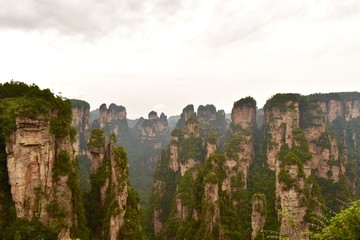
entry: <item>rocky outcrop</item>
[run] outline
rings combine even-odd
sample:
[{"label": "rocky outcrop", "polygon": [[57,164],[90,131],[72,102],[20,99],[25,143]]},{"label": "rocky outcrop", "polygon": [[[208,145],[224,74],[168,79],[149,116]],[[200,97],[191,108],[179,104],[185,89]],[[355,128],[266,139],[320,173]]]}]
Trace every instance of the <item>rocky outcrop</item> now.
[{"label": "rocky outcrop", "polygon": [[226,173],[226,177],[222,185],[222,190],[227,191],[235,191],[237,190],[230,187],[232,185],[232,181],[241,181],[246,189],[249,168],[255,157],[254,144],[254,131],[256,124],[256,102],[253,98],[247,97],[235,102],[231,115],[232,121],[230,128],[230,137],[227,141],[227,145],[225,149],[225,154],[226,160],[223,167]]},{"label": "rocky outcrop", "polygon": [[72,126],[76,129],[77,133],[74,140],[73,144],[74,152],[75,150],[75,155],[86,155],[86,151],[87,147],[86,145],[89,138],[90,131],[89,133],[90,125],[89,121],[90,119],[90,106],[87,102],[79,100],[71,100],[72,110]]},{"label": "rocky outcrop", "polygon": [[100,124],[100,128],[105,128],[106,124],[111,124],[113,121],[118,120],[126,120],[127,112],[126,113],[126,108],[120,105],[120,106],[117,105],[113,103],[111,104],[110,105],[108,109],[106,105],[107,104],[102,104],[99,109],[100,117],[99,116]]},{"label": "rocky outcrop", "polygon": [[356,99],[358,100],[351,100],[353,101],[348,100],[346,101],[345,106],[345,117],[346,121],[351,121],[349,120],[354,119],[360,117],[360,99]]},{"label": "rocky outcrop", "polygon": [[[205,184],[204,193],[204,200],[206,204],[204,207],[205,215],[205,220],[204,218],[205,224],[205,238],[209,239],[216,234],[215,233],[215,228],[219,226],[220,220],[219,196],[219,191],[218,184],[209,182]],[[219,234],[218,237],[216,238],[219,238]]]},{"label": "rocky outcrop", "polygon": [[195,117],[196,115],[194,108],[195,107],[191,104],[188,104],[183,110],[180,116],[180,118],[176,125],[176,128],[181,130],[182,131],[184,130],[186,123],[189,119],[191,117]]},{"label": "rocky outcrop", "polygon": [[331,99],[327,102],[320,102],[320,105],[322,110],[325,114],[327,121],[331,123],[332,122],[339,116],[343,116],[344,114],[344,110],[343,106],[341,102],[333,99]]},{"label": "rocky outcrop", "polygon": [[[288,95],[277,94],[265,104],[265,118],[267,142],[267,161],[269,168],[275,171],[276,179],[276,196],[279,203],[277,207],[281,224],[280,229],[280,233],[290,237],[290,239],[297,239],[304,236],[305,231],[308,230],[308,224],[304,218],[308,209],[305,203],[306,199],[305,192],[312,188],[304,185],[311,172],[310,163],[311,155],[308,148],[308,143],[301,129],[299,129],[300,125],[299,95],[290,94]],[[297,150],[292,151],[293,148]]]},{"label": "rocky outcrop", "polygon": [[266,211],[266,202],[265,195],[263,194],[254,194],[252,198],[252,216],[251,220],[252,230],[252,239],[264,239],[263,233],[263,229],[265,222],[267,214]]},{"label": "rocky outcrop", "polygon": [[216,108],[214,105],[205,105],[207,106],[200,105],[198,108],[197,113],[197,117],[199,122],[208,123],[211,121],[215,121],[217,117],[217,113]]},{"label": "rocky outcrop", "polygon": [[[221,146],[218,123],[222,122],[220,113],[212,105],[200,106],[195,114],[192,104],[185,108],[171,139],[170,144],[159,163],[153,190],[158,196],[152,217],[154,234],[162,239],[187,238],[184,229],[208,239],[246,239],[250,238],[250,225],[246,226],[249,222],[246,218],[250,212],[248,193],[256,192],[263,193],[255,196],[252,203],[252,238],[261,239],[265,237],[262,232],[263,226],[281,226],[274,231],[279,231],[280,235],[292,239],[307,239],[306,233],[309,229],[312,214],[322,214],[321,204],[337,205],[326,193],[346,196],[347,186],[346,179],[351,182],[354,190],[354,174],[345,169],[350,158],[354,158],[354,151],[348,150],[359,145],[360,134],[352,126],[358,126],[358,103],[353,98],[331,99],[324,100],[322,96],[315,100],[311,97],[294,94],[279,94],[271,98],[264,107],[264,122],[256,118],[256,101],[250,97],[242,99],[234,104],[225,144]],[[171,207],[165,209],[161,203],[167,204],[169,199],[173,199]],[[245,229],[233,234],[232,229]],[[257,128],[256,122],[264,124]],[[272,214],[266,217],[266,211]],[[265,194],[268,201],[265,205]],[[195,224],[197,229],[191,229]]]},{"label": "rocky outcrop", "polygon": [[173,172],[177,172],[179,169],[178,156],[179,152],[179,148],[178,143],[179,139],[177,136],[173,136],[171,137],[170,146],[170,155],[169,170],[170,168]]},{"label": "rocky outcrop", "polygon": [[188,120],[190,117],[195,115],[194,107],[191,103],[190,105],[187,105],[183,110],[181,116],[180,114],[180,118],[186,120],[184,121],[188,121]]},{"label": "rocky outcrop", "polygon": [[111,139],[108,147],[108,151],[110,158],[111,174],[109,180],[111,183],[112,198],[111,201],[118,207],[112,210],[111,209],[111,213],[109,228],[109,240],[115,240],[119,239],[120,230],[124,223],[127,203],[128,191],[128,185],[127,180],[128,176],[127,163],[125,159],[125,167],[123,163],[126,152],[120,149],[115,149],[115,139]]},{"label": "rocky outcrop", "polygon": [[161,220],[160,219],[160,210],[158,209],[154,209],[153,216],[154,232],[155,236],[159,236],[163,227],[163,224]]},{"label": "rocky outcrop", "polygon": [[180,194],[177,194],[175,200],[176,210],[175,215],[175,219],[179,221],[186,221],[184,220],[188,217],[189,211],[188,206],[185,205],[182,201]]},{"label": "rocky outcrop", "polygon": [[88,143],[88,150],[91,156],[91,161],[92,173],[96,173],[101,166],[103,166],[105,157],[107,153],[105,143],[105,138],[106,138],[104,133],[103,130],[99,129],[93,129]]},{"label": "rocky outcrop", "polygon": [[[36,217],[45,225],[50,226],[54,226],[59,220],[63,223],[59,228],[59,239],[70,237],[70,230],[71,226],[78,223],[73,221],[76,214],[72,203],[73,199],[72,191],[69,187],[68,182],[70,173],[74,164],[74,159],[70,153],[72,153],[72,147],[69,137],[61,138],[57,138],[51,133],[49,122],[22,118],[16,118],[16,128],[10,136],[6,145],[8,174],[11,187],[12,198],[15,204],[16,212],[17,217],[30,220]],[[69,172],[60,171],[60,165]],[[61,219],[57,216],[61,212],[62,214]],[[66,163],[59,163],[63,161]]]},{"label": "rocky outcrop", "polygon": [[91,129],[98,128],[103,129],[108,140],[113,133],[116,137],[117,144],[125,147],[128,152],[132,150],[130,146],[134,144],[133,136],[130,134],[129,129],[127,117],[127,112],[125,107],[111,103],[107,109],[106,104],[102,104],[99,109],[99,118],[93,121]]},{"label": "rocky outcrop", "polygon": [[125,216],[127,208],[128,190],[128,174],[127,159],[125,151],[120,147],[116,147],[115,142],[116,137],[113,133],[107,145],[105,143],[105,135],[102,129],[93,129],[88,145],[91,154],[93,177],[93,185],[90,194],[94,197],[99,194],[101,205],[101,209],[91,209],[91,211],[103,211],[105,215],[101,232],[102,238],[114,240],[119,238],[120,234],[122,234],[122,228],[125,223]]},{"label": "rocky outcrop", "polygon": [[239,126],[243,129],[250,129],[255,125],[256,115],[256,102],[254,107],[254,104],[253,99],[247,98],[239,100],[237,103],[235,103],[231,113],[231,118],[232,122],[235,126]]},{"label": "rocky outcrop", "polygon": [[199,136],[204,139],[211,137],[216,137],[216,141],[214,141],[218,146],[222,148],[224,146],[226,138],[226,133],[229,127],[229,125],[225,118],[225,114],[224,110],[217,111],[214,105],[209,104],[207,105],[199,105],[197,112],[197,117]]},{"label": "rocky outcrop", "polygon": [[141,126],[141,142],[142,146],[146,149],[144,158],[144,162],[143,164],[146,169],[153,170],[156,164],[158,158],[160,154],[161,149],[165,147],[169,140],[169,131],[167,117],[163,112],[158,118],[156,111],[153,111],[149,113],[147,120],[143,120]]},{"label": "rocky outcrop", "polygon": [[318,94],[313,94],[308,96],[308,99],[313,102],[318,102],[322,111],[325,115],[327,122],[331,123],[339,117],[344,118],[347,122],[360,116],[360,101],[359,97],[360,97],[359,93],[355,92],[350,92],[348,93],[340,93]]},{"label": "rocky outcrop", "polygon": [[[189,221],[199,221],[201,227],[197,229],[199,236],[203,236],[208,239],[213,238],[223,238],[224,231],[220,229],[220,199],[221,189],[218,181],[220,181],[219,176],[214,172],[222,171],[223,156],[218,156],[217,152],[224,147],[225,138],[228,127],[223,110],[217,111],[213,105],[199,106],[197,114],[191,104],[184,108],[176,129],[172,131],[170,143],[167,149],[161,156],[155,172],[155,176],[151,209],[153,209],[152,219],[151,217],[153,231],[156,236],[163,239],[172,239],[173,233],[169,232],[183,231],[189,227]],[[160,179],[164,184],[162,192],[158,191]],[[169,204],[161,204],[170,200],[168,199],[174,199],[173,203],[169,206]],[[173,229],[169,230],[169,226],[174,226]]]},{"label": "rocky outcrop", "polygon": [[270,169],[275,170],[277,161],[276,159],[282,145],[287,144],[290,148],[292,145],[292,134],[293,130],[299,128],[299,122],[300,116],[299,109],[299,105],[298,101],[289,100],[291,101],[282,102],[282,109],[278,107],[273,108],[269,109],[265,109],[264,115],[265,123],[267,127],[266,137],[268,142],[267,145],[267,162]]},{"label": "rocky outcrop", "polygon": [[199,124],[198,120],[194,117],[190,118],[189,118],[186,123],[184,133],[184,138],[187,139],[191,137],[196,137],[196,138],[200,136],[199,125]]},{"label": "rocky outcrop", "polygon": [[[310,151],[312,155],[311,168],[315,170],[317,174],[315,174],[319,177],[333,180],[334,182],[338,182],[341,174],[343,174],[345,169],[339,158],[340,156],[337,142],[334,135],[330,134],[327,129],[326,119],[325,115],[322,111],[321,103],[317,102],[313,102],[311,105],[311,109],[309,113],[313,117],[310,126],[306,127],[304,131],[305,135],[309,142]],[[329,112],[335,112],[334,110]]]},{"label": "rocky outcrop", "polygon": [[211,143],[208,141],[206,145],[206,159],[208,159],[212,153],[213,154],[214,154],[218,148],[216,144]]},{"label": "rocky outcrop", "polygon": [[308,208],[304,203],[306,197],[304,192],[308,190],[307,188],[312,186],[305,186],[306,176],[302,176],[300,173],[300,167],[297,165],[288,165],[283,168],[281,168],[282,174],[289,176],[288,181],[294,181],[297,183],[293,186],[288,186],[289,183],[282,179],[282,175],[277,174],[276,191],[280,203],[279,216],[281,221],[280,232],[283,235],[288,236],[292,239],[302,239],[305,237],[305,233],[309,228],[309,223],[305,221],[305,216],[307,212]]}]

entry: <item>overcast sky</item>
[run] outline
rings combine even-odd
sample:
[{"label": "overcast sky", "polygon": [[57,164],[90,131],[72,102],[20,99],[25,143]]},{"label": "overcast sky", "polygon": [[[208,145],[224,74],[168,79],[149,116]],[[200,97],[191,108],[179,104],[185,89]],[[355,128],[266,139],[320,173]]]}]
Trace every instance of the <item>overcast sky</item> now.
[{"label": "overcast sky", "polygon": [[93,109],[98,108],[101,103],[124,105],[130,118],[146,116],[152,109],[170,115],[179,114],[184,107],[191,102],[196,106],[211,103],[229,113],[234,102],[243,97],[252,96],[257,100],[259,109],[273,94],[280,92],[293,92],[308,94],[317,92],[360,91],[360,0],[151,0],[0,0],[0,82],[12,80],[33,83],[68,98],[76,98],[88,101]]}]

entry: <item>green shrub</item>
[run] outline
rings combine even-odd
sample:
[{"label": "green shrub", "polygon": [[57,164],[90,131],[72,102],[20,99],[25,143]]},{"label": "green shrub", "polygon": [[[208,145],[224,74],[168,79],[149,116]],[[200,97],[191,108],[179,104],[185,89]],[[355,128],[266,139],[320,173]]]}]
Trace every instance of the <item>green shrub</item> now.
[{"label": "green shrub", "polygon": [[245,98],[243,98],[235,102],[234,103],[233,108],[244,107],[248,107],[256,109],[256,100],[253,98],[249,96]]},{"label": "green shrub", "polygon": [[105,147],[105,134],[103,130],[98,128],[94,129],[91,132],[90,138],[88,144],[88,148],[94,148]]},{"label": "green shrub", "polygon": [[53,172],[54,179],[57,180],[59,176],[64,176],[68,175],[70,170],[71,170],[71,157],[69,153],[65,150],[62,150],[58,155],[54,163]]},{"label": "green shrub", "polygon": [[320,233],[311,233],[311,239],[318,240],[355,240],[360,239],[360,200],[358,200],[349,207],[337,214],[332,218],[330,220],[328,225],[321,229]]}]

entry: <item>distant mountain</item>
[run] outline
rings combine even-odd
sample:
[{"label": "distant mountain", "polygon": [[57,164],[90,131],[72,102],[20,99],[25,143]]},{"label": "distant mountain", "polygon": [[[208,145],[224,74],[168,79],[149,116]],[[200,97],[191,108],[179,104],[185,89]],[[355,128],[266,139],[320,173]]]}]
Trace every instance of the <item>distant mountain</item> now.
[{"label": "distant mountain", "polygon": [[177,123],[180,118],[180,115],[174,115],[176,116],[171,116],[168,118],[168,122],[169,130],[171,131],[175,128]]},{"label": "distant mountain", "polygon": [[129,128],[134,128],[137,124],[139,120],[138,118],[136,119],[127,119]]},{"label": "distant mountain", "polygon": [[96,109],[92,111],[90,111],[90,124],[95,120],[99,118],[100,114],[99,112],[99,108]]}]

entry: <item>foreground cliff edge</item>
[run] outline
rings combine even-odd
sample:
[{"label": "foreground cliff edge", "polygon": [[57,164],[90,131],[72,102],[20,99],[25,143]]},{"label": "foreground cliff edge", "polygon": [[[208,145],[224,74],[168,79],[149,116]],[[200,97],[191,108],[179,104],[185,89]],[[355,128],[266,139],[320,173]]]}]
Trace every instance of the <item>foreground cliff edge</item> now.
[{"label": "foreground cliff edge", "polygon": [[[113,198],[110,202],[111,212],[105,215],[103,219],[97,219],[110,227],[101,230],[100,235],[89,226],[89,211],[85,212],[82,195],[80,189],[77,158],[74,157],[74,153],[80,154],[79,149],[74,149],[73,145],[78,145],[80,139],[76,137],[76,131],[72,126],[72,110],[70,101],[53,95],[48,89],[40,90],[37,86],[16,82],[0,84],[0,134],[0,165],[0,233],[1,239],[65,239],[69,238],[92,239],[119,239],[124,236],[130,240],[133,235],[143,237],[139,221],[139,205],[136,193],[128,189],[127,171],[127,160],[126,155],[121,149],[109,148],[110,161],[121,162],[121,165],[111,164],[111,180],[108,188]],[[111,203],[115,199],[118,203]],[[88,204],[88,208],[94,207]],[[118,185],[123,186],[120,190]],[[126,227],[126,232],[122,229]]]}]

